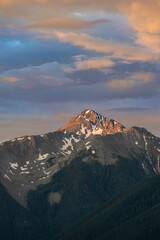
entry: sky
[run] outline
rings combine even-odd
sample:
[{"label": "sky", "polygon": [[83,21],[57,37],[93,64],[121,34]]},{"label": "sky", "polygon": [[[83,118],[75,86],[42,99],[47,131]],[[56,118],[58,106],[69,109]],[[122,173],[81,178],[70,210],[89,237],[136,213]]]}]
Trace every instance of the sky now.
[{"label": "sky", "polygon": [[78,0],[0,0],[0,141],[11,139],[19,136],[37,134],[53,131],[65,124],[70,118],[78,114],[85,109],[93,109],[106,117],[115,119],[128,127],[135,126],[144,127],[160,138],[160,38],[160,0],[152,0]]}]

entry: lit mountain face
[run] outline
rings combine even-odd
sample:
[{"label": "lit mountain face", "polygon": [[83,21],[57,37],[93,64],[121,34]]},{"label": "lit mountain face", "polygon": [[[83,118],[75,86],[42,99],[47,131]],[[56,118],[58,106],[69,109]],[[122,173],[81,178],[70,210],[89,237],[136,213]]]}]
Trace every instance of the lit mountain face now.
[{"label": "lit mountain face", "polygon": [[92,110],[84,110],[82,113],[77,116],[73,118],[63,127],[58,130],[65,130],[68,132],[75,132],[78,134],[86,134],[86,136],[95,135],[102,135],[113,134],[119,132],[121,132],[126,128],[119,123],[111,119],[108,119],[99,114]]}]

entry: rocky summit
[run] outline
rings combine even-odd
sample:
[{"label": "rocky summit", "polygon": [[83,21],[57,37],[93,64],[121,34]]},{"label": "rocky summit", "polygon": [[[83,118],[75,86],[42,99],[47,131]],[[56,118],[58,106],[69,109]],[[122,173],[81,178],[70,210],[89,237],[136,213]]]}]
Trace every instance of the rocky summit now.
[{"label": "rocky summit", "polygon": [[73,118],[64,126],[57,130],[64,130],[67,132],[73,132],[77,134],[85,134],[86,136],[87,137],[91,135],[102,135],[113,134],[115,133],[124,131],[125,127],[116,121],[112,119],[109,119],[96,112],[93,110],[87,110],[89,109],[82,111],[79,115]]}]

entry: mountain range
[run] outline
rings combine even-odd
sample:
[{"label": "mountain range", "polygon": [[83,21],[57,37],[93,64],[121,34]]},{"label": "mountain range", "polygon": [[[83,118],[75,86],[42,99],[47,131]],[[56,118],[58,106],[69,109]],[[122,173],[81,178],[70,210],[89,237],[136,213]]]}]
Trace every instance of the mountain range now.
[{"label": "mountain range", "polygon": [[[112,210],[112,200],[117,208],[124,204],[121,200],[124,191],[126,198],[136,198],[137,190],[136,186],[132,195],[128,192],[136,184],[141,184],[141,192],[146,185],[145,181],[154,182],[152,179],[159,179],[160,167],[160,139],[143,128],[136,127],[126,128],[115,120],[104,117],[97,113],[93,110],[87,109],[71,119],[66,125],[53,132],[35,136],[24,136],[0,143],[0,166],[1,196],[0,209],[2,213],[0,223],[1,228],[0,235],[1,239],[11,240],[27,239],[43,239],[50,240],[55,238],[60,234],[59,238],[65,239],[62,231],[70,237],[66,239],[75,239],[75,236],[81,236],[77,239],[95,239],[101,239],[102,233],[107,237],[103,239],[112,239],[110,233],[113,226],[109,227],[107,234],[103,229],[98,230],[101,234],[94,233],[94,227],[100,218],[105,220],[104,211],[109,220],[110,213],[116,220],[117,212]],[[89,218],[81,220],[89,214],[97,220],[88,225]],[[80,232],[86,232],[86,225],[91,238],[80,234]],[[120,213],[126,224],[128,220],[137,216],[133,214],[130,218],[126,218]],[[70,235],[72,231],[65,233],[73,226],[75,227],[75,235]],[[140,194],[139,201],[144,201],[144,199]],[[122,198],[128,204],[133,204],[133,202],[128,202]],[[158,203],[152,202],[150,206]],[[152,187],[148,184],[148,190]],[[114,239],[118,239],[113,233]],[[116,232],[118,226],[115,224]],[[137,205],[135,200],[135,210]],[[81,225],[85,227],[81,229]]]}]

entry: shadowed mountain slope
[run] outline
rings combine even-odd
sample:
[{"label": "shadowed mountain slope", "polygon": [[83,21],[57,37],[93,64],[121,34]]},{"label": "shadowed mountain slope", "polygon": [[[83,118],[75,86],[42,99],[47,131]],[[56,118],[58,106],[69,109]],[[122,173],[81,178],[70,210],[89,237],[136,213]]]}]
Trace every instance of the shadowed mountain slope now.
[{"label": "shadowed mountain slope", "polygon": [[75,240],[73,239],[82,240],[122,240],[137,240],[139,239],[144,240],[148,240],[152,239],[156,240],[160,239],[160,177],[159,175],[148,179],[133,187],[129,191],[124,192],[114,199],[107,202],[93,212],[89,215],[82,221],[78,224],[74,226],[67,232],[66,232],[55,240]]}]

